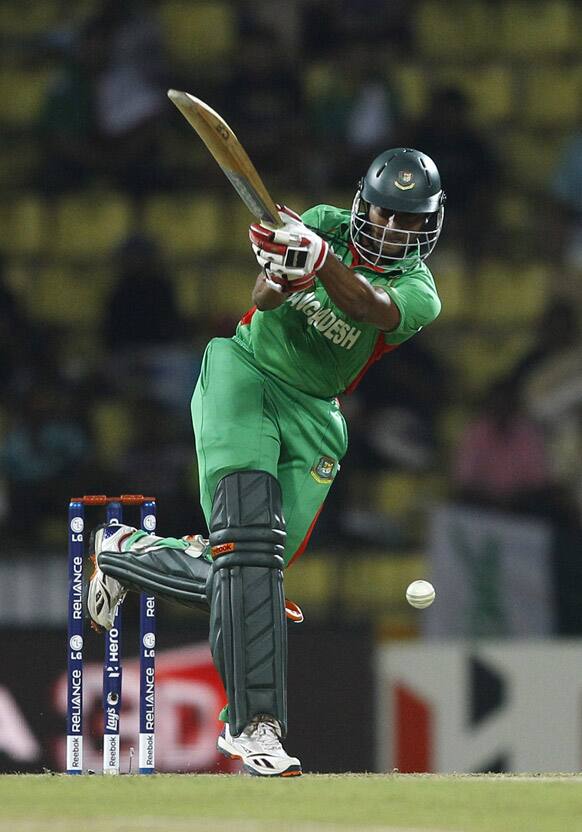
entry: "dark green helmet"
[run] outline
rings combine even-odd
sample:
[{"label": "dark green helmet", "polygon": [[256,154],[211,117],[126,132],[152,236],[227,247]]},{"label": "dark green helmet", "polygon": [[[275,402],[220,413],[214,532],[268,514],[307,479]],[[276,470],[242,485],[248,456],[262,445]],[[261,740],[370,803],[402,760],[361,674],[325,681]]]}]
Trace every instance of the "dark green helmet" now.
[{"label": "dark green helmet", "polygon": [[[386,265],[388,261],[399,260],[416,250],[423,260],[433,251],[442,227],[445,197],[437,167],[431,158],[420,151],[408,148],[395,148],[383,152],[371,164],[365,176],[361,181],[352,206],[351,231],[352,241],[362,257],[374,265]],[[402,240],[398,254],[383,254],[376,224],[369,221],[368,212],[370,204],[391,211],[426,215],[426,222],[421,231],[401,230]]]}]

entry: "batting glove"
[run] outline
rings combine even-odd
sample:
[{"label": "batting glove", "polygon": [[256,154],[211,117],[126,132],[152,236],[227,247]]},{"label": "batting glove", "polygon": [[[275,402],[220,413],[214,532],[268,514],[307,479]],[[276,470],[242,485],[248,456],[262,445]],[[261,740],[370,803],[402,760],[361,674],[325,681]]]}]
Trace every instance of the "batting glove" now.
[{"label": "batting glove", "polygon": [[329,252],[329,244],[304,224],[299,216],[284,206],[279,206],[279,216],[283,224],[282,228],[274,229],[263,223],[255,223],[250,226],[249,235],[252,247],[258,262],[265,273],[267,281],[280,291],[299,291],[313,286],[316,272],[323,266]]}]

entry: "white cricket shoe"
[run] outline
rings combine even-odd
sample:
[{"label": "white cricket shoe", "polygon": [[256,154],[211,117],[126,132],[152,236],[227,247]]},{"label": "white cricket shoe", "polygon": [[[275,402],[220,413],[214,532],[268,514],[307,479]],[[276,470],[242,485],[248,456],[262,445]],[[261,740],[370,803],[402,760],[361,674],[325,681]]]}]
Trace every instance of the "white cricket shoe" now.
[{"label": "white cricket shoe", "polygon": [[298,758],[288,756],[280,743],[281,733],[278,721],[269,715],[258,715],[249,724],[239,737],[232,737],[228,723],[225,723],[223,730],[218,738],[217,747],[224,755],[230,758],[243,760],[243,770],[252,775],[268,777],[279,777],[298,776],[302,774],[301,764]]},{"label": "white cricket shoe", "polygon": [[91,534],[91,546],[94,569],[88,584],[86,603],[92,626],[98,633],[103,628],[109,631],[113,626],[117,606],[126,595],[126,591],[118,580],[103,574],[98,564],[98,556],[102,551],[113,552],[121,552],[123,542],[129,537],[136,532],[135,528],[113,521],[97,527]]}]

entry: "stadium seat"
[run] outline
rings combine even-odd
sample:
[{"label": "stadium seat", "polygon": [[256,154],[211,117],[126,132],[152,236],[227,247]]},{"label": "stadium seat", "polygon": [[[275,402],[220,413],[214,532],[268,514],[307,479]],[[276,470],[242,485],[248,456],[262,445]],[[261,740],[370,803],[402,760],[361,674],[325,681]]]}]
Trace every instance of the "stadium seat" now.
[{"label": "stadium seat", "polygon": [[57,0],[44,0],[40,3],[35,0],[4,0],[0,5],[0,37],[21,37],[45,33],[47,29],[58,24],[62,13],[62,4]]},{"label": "stadium seat", "polygon": [[[314,558],[306,554],[302,556],[297,567],[293,566],[285,572],[285,594],[301,606],[305,604],[312,610],[330,605],[335,606],[336,600],[333,595],[335,583],[334,574],[336,563],[333,556],[325,552],[318,552]],[[307,610],[303,611],[309,616]]]},{"label": "stadium seat", "polygon": [[582,85],[582,69],[578,66],[534,66],[529,68],[524,78],[524,93],[520,99],[522,106],[520,117],[521,123],[530,127],[546,127],[550,128],[567,127],[576,123],[582,111],[581,91]]},{"label": "stadium seat", "polygon": [[180,267],[176,268],[175,285],[177,302],[180,310],[180,313],[186,317],[192,317],[200,313],[206,308],[204,300],[208,296],[209,288],[203,281],[209,281],[209,276],[204,268],[197,268],[191,265],[189,266]]},{"label": "stadium seat", "polygon": [[493,259],[483,263],[478,273],[473,292],[474,308],[474,320],[479,324],[510,327],[516,324],[528,325],[537,319],[546,305],[551,283],[547,267],[542,263],[534,261],[524,263]]},{"label": "stadium seat", "polygon": [[441,58],[471,61],[489,54],[497,47],[498,29],[498,20],[490,4],[468,0],[453,0],[444,4],[438,0],[426,0],[419,7],[416,17],[416,36],[419,47],[419,53],[429,58]]},{"label": "stadium seat", "polygon": [[500,4],[500,20],[501,24],[500,43],[504,51],[511,56],[525,59],[538,58],[545,56],[556,56],[572,52],[576,46],[576,22],[574,8],[575,4],[566,0],[539,0],[533,6],[530,0],[511,0]]},{"label": "stadium seat", "polygon": [[222,316],[232,316],[238,319],[251,305],[251,294],[258,272],[258,268],[251,253],[248,264],[233,265],[227,264],[220,264],[208,278],[211,282],[212,293],[209,302],[212,313]]},{"label": "stadium seat", "polygon": [[206,255],[216,250],[219,244],[224,242],[224,234],[222,230],[223,219],[219,202],[208,195],[189,194],[176,197],[167,195],[150,197],[146,206],[144,217],[145,230],[160,239],[170,254],[181,256],[197,254]]},{"label": "stadium seat", "polygon": [[246,255],[250,254],[252,256],[248,234],[249,225],[254,221],[253,217],[244,203],[237,197],[233,195],[227,202],[225,208],[225,212],[229,219],[229,233],[227,238],[223,241],[226,247],[226,251],[234,256],[238,254]]},{"label": "stadium seat", "polygon": [[41,199],[34,194],[24,193],[12,200],[0,204],[0,243],[4,251],[11,255],[28,255],[32,256],[40,254],[46,242],[47,222],[46,207]]},{"label": "stadium seat", "polygon": [[39,68],[27,70],[5,67],[0,74],[0,96],[3,104],[0,110],[0,124],[12,128],[31,128],[36,124],[45,95],[53,76],[52,70]]},{"label": "stadium seat", "polygon": [[457,250],[440,243],[430,260],[430,269],[436,277],[439,295],[442,305],[442,310],[438,319],[439,323],[451,323],[464,318],[472,310],[471,293],[465,271],[465,264],[461,253]]},{"label": "stadium seat", "polygon": [[456,351],[450,355],[450,363],[462,390],[468,399],[480,398],[493,382],[503,377],[514,366],[516,361],[523,353],[524,339],[528,339],[527,328],[509,330],[501,328],[496,332],[490,328],[485,333],[475,332],[462,335],[458,338]]},{"label": "stadium seat", "polygon": [[106,296],[111,280],[107,271],[102,272],[55,262],[40,271],[29,293],[27,302],[29,314],[40,321],[82,328],[94,328],[100,320]]},{"label": "stadium seat", "polygon": [[526,186],[528,192],[535,188],[546,189],[551,175],[556,165],[563,142],[563,135],[558,129],[550,132],[521,129],[509,131],[503,138],[504,174],[507,181],[518,188]]},{"label": "stadium seat", "polygon": [[405,590],[409,583],[427,573],[425,557],[417,552],[396,552],[392,553],[378,552],[350,559],[342,567],[345,571],[343,585],[345,589],[348,608],[354,612],[372,609],[376,611],[395,610],[405,603]]},{"label": "stadium seat", "polygon": [[406,61],[401,61],[394,67],[392,77],[398,96],[399,103],[404,117],[410,119],[417,119],[423,114],[427,106],[429,90],[426,81],[426,70],[421,63],[410,63]]},{"label": "stadium seat", "polygon": [[160,5],[160,15],[165,32],[165,41],[170,55],[177,63],[187,65],[217,61],[226,56],[234,48],[236,32],[235,14],[231,4],[226,2],[192,2],[184,0],[180,2],[166,2]]},{"label": "stadium seat", "polygon": [[507,119],[512,115],[514,106],[514,78],[509,67],[497,62],[480,65],[478,68],[464,68],[460,73],[458,65],[444,67],[435,71],[435,77],[441,85],[458,87],[465,92],[471,104],[471,118],[478,125],[487,125]]},{"label": "stadium seat", "polygon": [[57,201],[53,220],[54,230],[51,239],[51,248],[54,256],[72,256],[80,258],[88,258],[98,255],[108,255],[123,238],[129,233],[131,224],[131,207],[126,197],[119,193],[99,190],[61,197]]},{"label": "stadium seat", "polygon": [[440,417],[437,428],[439,441],[447,454],[458,446],[459,439],[469,420],[472,414],[466,404],[454,404],[444,409]]},{"label": "stadium seat", "polygon": [[404,472],[382,472],[376,476],[374,486],[375,507],[380,511],[404,521],[418,508],[422,483],[417,474]]},{"label": "stadium seat", "polygon": [[95,444],[100,461],[105,465],[109,463],[118,461],[120,455],[127,451],[133,435],[133,424],[131,412],[131,408],[120,400],[111,400],[107,399],[96,403],[90,408],[91,427],[95,440]]}]

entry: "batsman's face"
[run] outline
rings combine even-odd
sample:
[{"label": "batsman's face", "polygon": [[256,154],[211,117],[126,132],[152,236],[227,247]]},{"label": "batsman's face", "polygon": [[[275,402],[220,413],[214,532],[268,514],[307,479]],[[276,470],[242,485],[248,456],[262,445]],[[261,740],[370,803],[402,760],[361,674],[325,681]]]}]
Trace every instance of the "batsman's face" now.
[{"label": "batsman's face", "polygon": [[422,214],[402,212],[397,212],[370,204],[368,216],[371,225],[369,234],[373,237],[373,243],[379,254],[386,255],[401,255],[403,250],[407,247],[411,239],[410,232],[418,232],[425,224],[426,217]]}]

